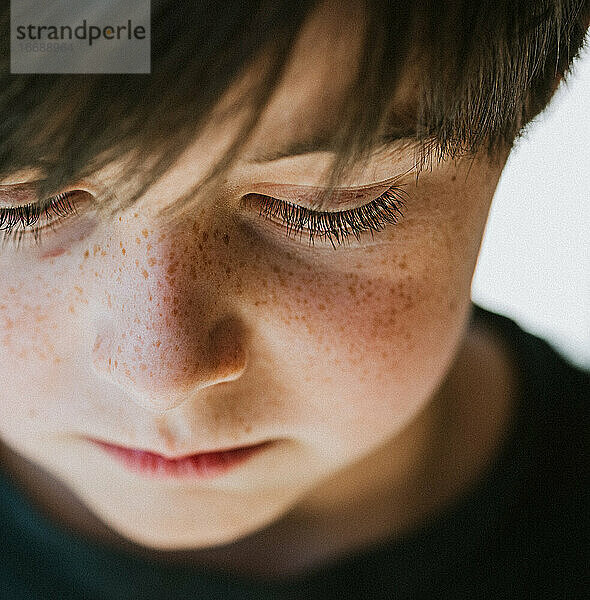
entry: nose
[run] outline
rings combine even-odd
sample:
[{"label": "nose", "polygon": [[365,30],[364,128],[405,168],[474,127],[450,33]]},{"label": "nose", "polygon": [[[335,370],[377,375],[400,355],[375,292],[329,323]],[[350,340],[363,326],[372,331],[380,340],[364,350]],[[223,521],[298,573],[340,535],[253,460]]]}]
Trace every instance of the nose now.
[{"label": "nose", "polygon": [[194,237],[184,250],[181,242],[166,247],[151,245],[152,267],[148,274],[138,259],[138,266],[125,269],[111,269],[111,276],[103,281],[102,292],[105,298],[93,323],[92,363],[95,374],[124,390],[127,397],[146,409],[162,413],[198,397],[200,390],[237,380],[246,369],[247,357],[243,322],[227,302],[232,293],[216,279],[224,269],[214,269],[213,253],[209,253],[205,268],[199,269],[199,257],[194,253]]}]

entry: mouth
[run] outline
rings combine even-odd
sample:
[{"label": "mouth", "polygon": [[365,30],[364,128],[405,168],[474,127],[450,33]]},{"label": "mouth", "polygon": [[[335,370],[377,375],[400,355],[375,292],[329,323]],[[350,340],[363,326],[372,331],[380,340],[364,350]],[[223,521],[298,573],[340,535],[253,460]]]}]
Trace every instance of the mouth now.
[{"label": "mouth", "polygon": [[154,452],[130,448],[116,445],[92,438],[86,438],[129,471],[156,478],[209,479],[221,476],[236,468],[272,444],[272,441],[266,441],[258,444],[176,457],[167,457]]}]

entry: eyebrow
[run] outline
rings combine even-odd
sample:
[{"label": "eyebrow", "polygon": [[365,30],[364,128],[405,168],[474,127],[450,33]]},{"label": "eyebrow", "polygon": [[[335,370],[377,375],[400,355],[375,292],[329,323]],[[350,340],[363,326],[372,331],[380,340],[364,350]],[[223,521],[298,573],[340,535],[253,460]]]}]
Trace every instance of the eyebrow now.
[{"label": "eyebrow", "polygon": [[[327,152],[336,153],[337,149],[333,137],[322,134],[317,134],[305,140],[297,140],[289,142],[275,150],[261,152],[248,158],[248,162],[254,164],[262,164],[271,162],[286,158],[294,158],[317,152]],[[386,133],[378,137],[375,150],[382,150],[389,147],[398,146],[404,146],[409,143],[417,141],[415,130],[404,130],[399,129]]]}]

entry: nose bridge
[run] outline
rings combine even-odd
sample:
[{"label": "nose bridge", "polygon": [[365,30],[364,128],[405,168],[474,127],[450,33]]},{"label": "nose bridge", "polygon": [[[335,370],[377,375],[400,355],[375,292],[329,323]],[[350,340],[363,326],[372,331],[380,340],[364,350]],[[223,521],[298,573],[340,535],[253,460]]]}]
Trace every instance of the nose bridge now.
[{"label": "nose bridge", "polygon": [[184,232],[151,235],[143,228],[135,238],[136,243],[117,242],[121,256],[102,272],[102,290],[103,300],[100,304],[100,315],[95,321],[95,337],[91,356],[95,371],[123,388],[130,398],[145,407],[159,411],[171,409],[194,396],[199,389],[234,380],[242,374],[247,362],[241,323],[221,297],[223,291],[218,278],[220,270],[215,268],[215,253],[224,251],[223,246],[215,250],[210,242],[206,248]]}]

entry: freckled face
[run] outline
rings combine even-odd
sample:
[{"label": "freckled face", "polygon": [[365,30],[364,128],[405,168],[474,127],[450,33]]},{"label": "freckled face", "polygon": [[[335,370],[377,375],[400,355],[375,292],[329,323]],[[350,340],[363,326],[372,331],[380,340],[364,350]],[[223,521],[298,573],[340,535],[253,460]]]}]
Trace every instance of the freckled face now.
[{"label": "freckled face", "polygon": [[[226,141],[227,130],[215,123],[205,151],[201,142],[190,146],[177,165],[130,209],[106,223],[89,214],[69,218],[60,229],[47,235],[40,249],[4,249],[0,257],[4,283],[0,292],[0,437],[10,447],[52,472],[118,532],[142,544],[161,548],[202,547],[237,539],[277,519],[332,475],[394,438],[427,404],[445,374],[461,339],[469,305],[470,282],[489,205],[502,167],[479,157],[472,162],[442,163],[416,177],[411,173],[399,179],[408,195],[401,222],[334,250],[328,241],[308,247],[305,238],[287,238],[279,228],[240,204],[240,199],[264,181],[286,186],[315,184],[326,163],[324,154],[257,167],[239,162],[211,198],[196,197],[181,225],[164,222],[157,212],[199,181],[202,167]],[[322,50],[319,39],[334,47],[325,17],[313,25],[327,29],[323,37],[309,29],[316,42],[295,50],[293,67],[248,147],[260,151],[278,131],[289,136],[303,115],[316,115],[318,86],[335,95],[342,82],[325,79],[340,55]],[[274,445],[221,478],[199,481],[154,480],[132,473],[84,439],[84,435],[173,456],[275,440]],[[407,171],[413,157],[399,152],[379,155],[369,166],[350,175],[351,187],[378,183]]]}]

